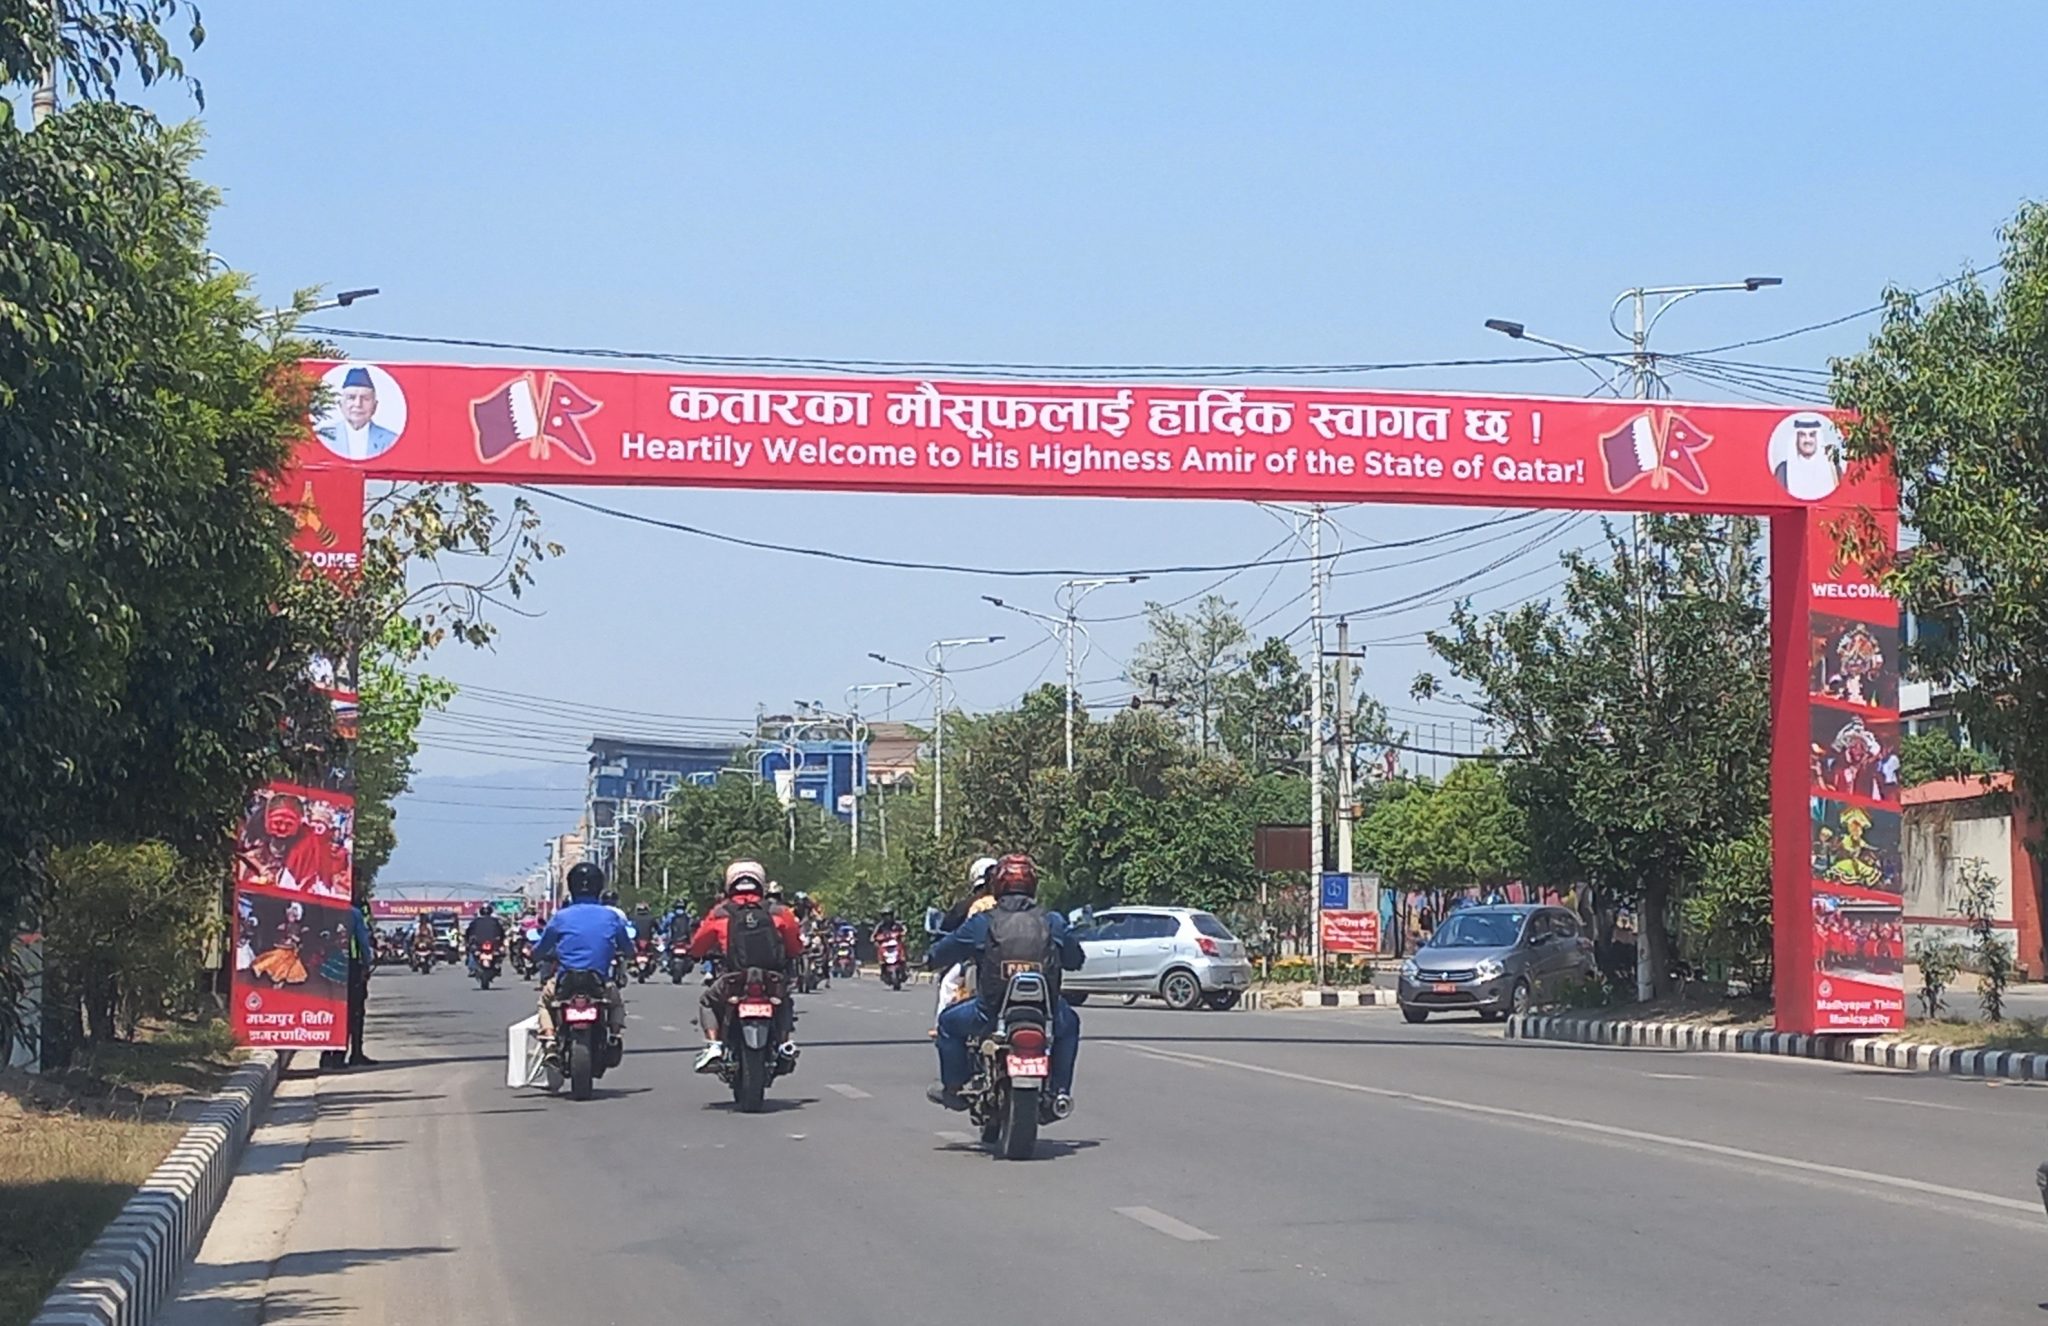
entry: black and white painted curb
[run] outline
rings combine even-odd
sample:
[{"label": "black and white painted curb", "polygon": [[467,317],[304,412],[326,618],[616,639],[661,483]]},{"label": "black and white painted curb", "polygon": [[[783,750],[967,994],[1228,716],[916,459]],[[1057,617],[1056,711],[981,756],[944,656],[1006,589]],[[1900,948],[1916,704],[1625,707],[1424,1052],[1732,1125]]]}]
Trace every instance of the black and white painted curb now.
[{"label": "black and white painted curb", "polygon": [[1272,1003],[1273,994],[1256,990],[1245,991],[1236,1007],[1249,1010],[1262,1010],[1306,1008],[1392,1007],[1398,1002],[1394,991],[1368,987],[1337,990],[1311,990],[1300,992],[1300,1002]]},{"label": "black and white painted curb", "polygon": [[222,1203],[254,1123],[271,1097],[290,1052],[264,1052],[235,1071],[175,1146],[42,1305],[29,1326],[141,1326],[151,1320],[199,1248],[207,1228]]},{"label": "black and white painted curb", "polygon": [[1935,1045],[1887,1037],[1850,1037],[1708,1027],[1669,1021],[1623,1021],[1555,1015],[1532,1014],[1509,1016],[1504,1034],[1509,1038],[1626,1047],[1643,1047],[1807,1058],[1944,1074],[2034,1082],[2048,1081],[2048,1055]]}]

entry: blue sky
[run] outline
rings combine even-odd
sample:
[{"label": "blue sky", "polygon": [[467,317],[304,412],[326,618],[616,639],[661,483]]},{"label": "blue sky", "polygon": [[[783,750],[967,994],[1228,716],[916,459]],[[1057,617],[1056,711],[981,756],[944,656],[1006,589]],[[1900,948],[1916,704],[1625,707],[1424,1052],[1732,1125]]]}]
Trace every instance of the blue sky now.
[{"label": "blue sky", "polygon": [[[1315,362],[1477,357],[1515,352],[1481,322],[1514,317],[1554,337],[1607,348],[1606,306],[1627,285],[1782,274],[1782,289],[1693,300],[1659,328],[1658,347],[1677,350],[1775,332],[1870,306],[1886,281],[1925,286],[1996,255],[1995,227],[2041,185],[2048,9],[2034,4],[1098,5],[824,5],[208,2],[209,41],[190,62],[207,87],[208,175],[226,194],[213,245],[279,300],[299,285],[382,286],[383,295],[324,322],[384,331],[708,353],[1082,362]],[[980,603],[983,592],[1049,608],[1051,587],[850,568],[733,549],[548,506],[549,528],[568,548],[491,653],[441,656],[435,667],[462,683],[614,709],[735,718],[883,677],[867,651],[916,655],[933,637],[1003,631],[1021,648],[1039,629]],[[731,531],[887,556],[997,564],[1139,565],[1251,560],[1285,534],[1270,512],[1221,504],[583,490],[592,499]],[[388,879],[516,870],[573,817],[571,795],[506,789],[573,786],[582,709],[523,715],[470,696],[437,729]],[[1364,606],[1451,581],[1528,542],[1515,538],[1418,566],[1340,579],[1331,608]],[[1360,639],[1390,639],[1366,665],[1378,693],[1399,706],[1426,653],[1401,639],[1443,620],[1442,601],[1354,625]],[[1579,366],[1550,365],[1382,374],[1381,385],[1577,393],[1593,384]],[[1554,583],[1554,552],[1598,533],[1588,521],[1470,583],[1482,605],[1511,602]],[[1304,572],[1249,572],[1221,588],[1278,634],[1301,624]],[[1472,512],[1358,506],[1338,513],[1348,542],[1402,538],[1474,520]],[[999,705],[1058,668],[1051,646],[960,678],[968,706]],[[1139,623],[1098,627],[1088,695],[1114,699]],[[1814,367],[1859,343],[1867,322],[1768,346],[1757,357]],[[1135,611],[1139,591],[1105,591],[1092,612]],[[356,348],[393,358],[460,358],[460,352]],[[1147,584],[1147,596],[1180,597],[1200,580]]]}]

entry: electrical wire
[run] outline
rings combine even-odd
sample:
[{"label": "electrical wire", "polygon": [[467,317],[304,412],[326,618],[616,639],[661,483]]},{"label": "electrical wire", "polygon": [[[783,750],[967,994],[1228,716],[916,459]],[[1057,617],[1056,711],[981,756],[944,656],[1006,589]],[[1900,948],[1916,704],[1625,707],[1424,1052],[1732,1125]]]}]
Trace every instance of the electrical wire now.
[{"label": "electrical wire", "polygon": [[[1730,351],[1774,343],[1834,327],[1882,312],[1888,306],[1882,302],[1870,307],[1837,317],[1782,332],[1688,352],[1693,357],[1718,355]],[[1916,300],[1977,278],[2003,267],[2003,259],[1975,269],[1962,275],[1911,293],[1910,297]]]},{"label": "electrical wire", "polygon": [[337,339],[425,345],[595,359],[653,362],[708,368],[820,372],[837,374],[898,373],[915,375],[954,372],[995,379],[1055,378],[1077,380],[1097,380],[1141,376],[1175,379],[1227,376],[1327,376],[1445,368],[1486,367],[1562,362],[1583,356],[1557,354],[1342,363],[1092,364],[992,360],[886,359],[797,356],[751,356],[567,346],[302,324],[304,332]]},{"label": "electrical wire", "polygon": [[[1262,566],[1305,564],[1315,559],[1306,554],[1275,559],[1211,564],[1188,564],[1108,570],[1097,568],[1004,568],[883,558],[810,547],[772,543],[610,507],[533,485],[515,484],[510,486],[604,516],[756,550],[817,558],[838,562],[887,569],[1008,578],[1157,576],[1240,571]],[[1499,517],[1412,539],[1375,544],[1374,548],[1388,550],[1419,546],[1498,523]],[[1369,549],[1346,549],[1324,557],[1329,561]]]}]

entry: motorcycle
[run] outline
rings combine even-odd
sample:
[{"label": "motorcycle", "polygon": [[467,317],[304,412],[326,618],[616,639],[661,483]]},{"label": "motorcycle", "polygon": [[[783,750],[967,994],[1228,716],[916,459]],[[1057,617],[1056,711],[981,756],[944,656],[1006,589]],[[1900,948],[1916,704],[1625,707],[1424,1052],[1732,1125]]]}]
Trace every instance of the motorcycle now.
[{"label": "motorcycle", "polygon": [[787,1040],[789,1006],[781,972],[748,969],[736,992],[728,996],[720,1012],[721,1040],[728,1049],[716,1072],[731,1089],[737,1108],[744,1113],[759,1113],[764,1108],[765,1091],[775,1078],[795,1071],[795,1055],[784,1056],[778,1047]]},{"label": "motorcycle", "polygon": [[547,1083],[549,1091],[557,1091],[566,1079],[573,1100],[587,1100],[592,1094],[594,1080],[622,1061],[623,1044],[610,1024],[602,979],[594,972],[574,971],[559,974],[549,1012],[554,1034],[547,1061]]},{"label": "motorcycle", "polygon": [[980,1128],[981,1139],[1002,1159],[1021,1160],[1033,1157],[1039,1125],[1066,1117],[1059,1100],[1045,1089],[1050,1074],[1053,997],[1044,974],[1027,970],[1011,975],[993,1029],[972,1048],[979,1068],[962,1091],[969,1104],[969,1116]]},{"label": "motorcycle", "polygon": [[826,981],[828,969],[828,962],[823,939],[815,937],[808,941],[801,959],[797,979],[799,992],[807,994],[816,992]]},{"label": "motorcycle", "polygon": [[431,971],[436,958],[436,952],[432,942],[424,943],[415,942],[409,952],[408,964],[414,972],[424,974]]},{"label": "motorcycle", "polygon": [[892,934],[885,937],[876,945],[881,978],[890,990],[901,990],[906,982],[908,974],[904,943],[901,938]]},{"label": "motorcycle", "polygon": [[635,940],[634,954],[631,965],[632,976],[637,981],[644,984],[657,968],[657,959],[652,938],[643,936]]},{"label": "motorcycle", "polygon": [[529,930],[515,937],[512,944],[511,961],[515,972],[523,979],[532,979],[536,966],[532,954],[533,946],[537,942],[538,932]]},{"label": "motorcycle", "polygon": [[687,943],[673,942],[667,948],[667,968],[673,984],[681,984],[694,965],[688,955]]},{"label": "motorcycle", "polygon": [[841,938],[835,943],[831,971],[832,977],[850,979],[857,977],[858,966],[853,938]]},{"label": "motorcycle", "polygon": [[472,972],[480,989],[487,990],[502,971],[503,961],[498,941],[484,938],[476,944]]}]

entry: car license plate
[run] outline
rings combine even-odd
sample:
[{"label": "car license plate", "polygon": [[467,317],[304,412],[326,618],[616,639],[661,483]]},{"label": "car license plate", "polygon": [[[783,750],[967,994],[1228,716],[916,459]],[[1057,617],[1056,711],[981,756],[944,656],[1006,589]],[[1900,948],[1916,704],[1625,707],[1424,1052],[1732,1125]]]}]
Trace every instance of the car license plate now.
[{"label": "car license plate", "polygon": [[1033,1056],[1010,1054],[1007,1058],[1007,1071],[1012,1078],[1043,1078],[1049,1076],[1049,1056]]},{"label": "car license plate", "polygon": [[1452,994],[1457,992],[1457,985],[1452,982],[1435,982],[1432,987],[1433,993],[1444,994]]},{"label": "car license plate", "polygon": [[593,1023],[599,1018],[598,1010],[593,1007],[577,1007],[573,1006],[565,1010],[565,1020],[570,1023]]},{"label": "car license plate", "polygon": [[768,1018],[773,1016],[773,1004],[767,1001],[742,1001],[738,1007],[739,1016],[743,1018]]}]

